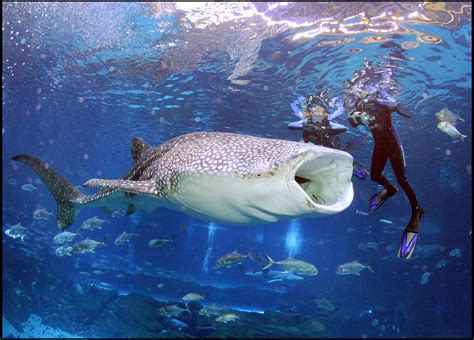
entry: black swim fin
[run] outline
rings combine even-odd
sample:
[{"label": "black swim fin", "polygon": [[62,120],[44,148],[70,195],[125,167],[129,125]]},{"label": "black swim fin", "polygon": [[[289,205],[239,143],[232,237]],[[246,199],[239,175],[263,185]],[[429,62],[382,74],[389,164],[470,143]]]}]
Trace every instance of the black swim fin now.
[{"label": "black swim fin", "polygon": [[353,175],[354,175],[360,179],[364,180],[370,175],[368,171],[359,163],[355,161],[353,163]]},{"label": "black swim fin", "polygon": [[368,210],[368,214],[372,213],[382,206],[389,198],[393,196],[397,193],[397,189],[396,188],[392,186],[390,192],[389,190],[385,189],[374,194],[369,200]]},{"label": "black swim fin", "polygon": [[424,209],[420,207],[417,211],[413,214],[411,219],[403,234],[401,242],[399,247],[398,254],[398,258],[409,259],[413,253],[417,242],[419,229],[419,223],[424,213]]}]

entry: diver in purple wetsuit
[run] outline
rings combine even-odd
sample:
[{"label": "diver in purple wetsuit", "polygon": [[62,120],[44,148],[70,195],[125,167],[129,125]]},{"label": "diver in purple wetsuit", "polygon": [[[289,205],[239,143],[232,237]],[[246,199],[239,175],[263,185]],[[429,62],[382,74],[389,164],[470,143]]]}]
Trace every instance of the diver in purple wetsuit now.
[{"label": "diver in purple wetsuit", "polygon": [[382,90],[377,90],[372,94],[358,88],[351,88],[351,82],[349,81],[348,95],[345,100],[344,105],[348,114],[348,119],[352,127],[362,124],[368,126],[373,136],[375,142],[371,165],[371,179],[383,186],[384,190],[377,192],[370,198],[368,214],[372,213],[385,203],[388,199],[396,194],[397,190],[381,173],[389,159],[399,184],[405,192],[410,202],[412,211],[411,218],[404,232],[398,252],[398,257],[407,259],[411,257],[417,241],[420,220],[424,213],[418,202],[415,194],[408,182],[405,171],[406,166],[403,149],[400,139],[392,123],[391,113],[395,112],[406,118],[410,118],[410,113],[392,100],[388,99],[388,95]]}]

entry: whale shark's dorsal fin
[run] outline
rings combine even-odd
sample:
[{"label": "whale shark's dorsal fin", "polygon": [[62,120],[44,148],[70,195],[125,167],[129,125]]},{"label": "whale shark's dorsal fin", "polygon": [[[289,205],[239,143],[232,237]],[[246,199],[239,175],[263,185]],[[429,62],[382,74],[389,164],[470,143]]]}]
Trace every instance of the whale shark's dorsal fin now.
[{"label": "whale shark's dorsal fin", "polygon": [[135,165],[140,161],[142,157],[150,147],[143,139],[136,137],[132,139],[131,147],[131,151],[133,162],[134,166]]}]

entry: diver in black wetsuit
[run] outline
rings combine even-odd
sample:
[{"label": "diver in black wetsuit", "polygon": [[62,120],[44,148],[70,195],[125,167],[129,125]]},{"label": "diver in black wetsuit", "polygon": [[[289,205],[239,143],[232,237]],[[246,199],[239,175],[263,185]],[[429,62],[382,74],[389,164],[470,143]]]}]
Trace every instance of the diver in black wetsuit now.
[{"label": "diver in black wetsuit", "polygon": [[381,173],[389,159],[398,182],[405,192],[410,202],[412,210],[411,218],[404,232],[398,253],[398,257],[407,259],[411,257],[415,247],[419,230],[419,223],[424,211],[420,206],[413,190],[408,183],[405,171],[406,165],[401,141],[392,123],[391,113],[395,112],[408,119],[411,115],[402,107],[396,103],[387,99],[385,91],[378,90],[371,94],[361,88],[352,88],[349,81],[349,94],[346,98],[344,103],[351,126],[355,127],[360,124],[368,125],[375,142],[371,165],[371,179],[386,188],[374,194],[369,201],[369,215],[377,209],[388,199],[396,194],[397,190]]},{"label": "diver in black wetsuit", "polygon": [[[292,102],[292,107],[296,114],[302,118],[304,118],[301,121],[288,124],[288,129],[293,130],[303,130],[303,141],[306,143],[310,142],[314,144],[336,149],[341,149],[337,135],[346,131],[348,129],[343,125],[334,123],[330,121],[327,109],[328,103],[323,90],[320,94],[315,94],[309,97],[306,102],[306,107],[303,112],[299,112]],[[353,168],[354,166],[353,174],[357,177],[364,180],[370,174],[362,165],[355,161],[354,160]],[[353,145],[348,145],[347,149]]]}]

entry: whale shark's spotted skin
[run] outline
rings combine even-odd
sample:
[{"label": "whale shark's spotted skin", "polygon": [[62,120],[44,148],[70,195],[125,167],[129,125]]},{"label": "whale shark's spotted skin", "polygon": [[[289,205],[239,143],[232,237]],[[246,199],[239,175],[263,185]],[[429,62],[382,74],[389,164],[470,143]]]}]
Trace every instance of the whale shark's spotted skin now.
[{"label": "whale shark's spotted skin", "polygon": [[[304,144],[294,142],[266,139],[262,144],[262,138],[223,132],[197,132],[175,138],[163,144],[157,148],[152,148],[149,152],[137,160],[139,161],[129,175],[125,176],[123,180],[146,181],[153,180],[157,183],[150,193],[163,198],[177,187],[180,175],[188,173],[199,174],[211,174],[222,176],[229,174],[235,175],[243,178],[263,175],[265,173],[271,173],[271,169],[276,169],[279,165],[304,149]],[[101,184],[100,180],[94,180],[94,184]],[[125,183],[118,180],[116,183]]]},{"label": "whale shark's spotted skin", "polygon": [[[138,209],[150,203],[149,199],[145,202],[143,196],[155,198],[154,204],[185,212],[193,216],[231,223],[243,224],[268,222],[282,218],[315,213],[315,203],[331,201],[333,205],[344,199],[343,209],[351,202],[353,193],[350,181],[352,170],[352,157],[344,152],[304,143],[264,138],[225,132],[197,132],[180,136],[166,142],[154,149],[137,137],[132,142],[133,167],[121,180],[91,179],[83,185],[103,188],[93,195],[85,196],[52,169],[44,167],[44,163],[32,156],[20,155],[13,158],[29,165],[42,177],[55,197],[59,205],[58,220],[60,227],[64,228],[72,224],[77,211],[71,211],[71,205],[82,206],[92,202],[94,206],[109,209],[112,201],[127,205],[134,204]],[[323,182],[315,175],[318,171],[326,174]],[[332,213],[341,208],[335,206],[325,213]],[[306,183],[300,186],[295,182],[296,176],[301,180],[297,183]]]}]

